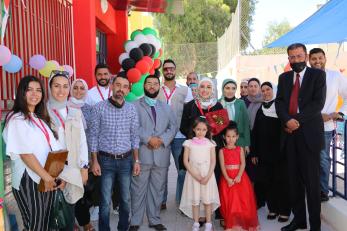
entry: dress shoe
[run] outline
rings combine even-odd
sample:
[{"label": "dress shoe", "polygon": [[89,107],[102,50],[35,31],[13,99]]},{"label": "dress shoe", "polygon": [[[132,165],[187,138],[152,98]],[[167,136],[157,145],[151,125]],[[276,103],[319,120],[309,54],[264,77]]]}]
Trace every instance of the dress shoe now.
[{"label": "dress shoe", "polygon": [[136,225],[132,225],[130,226],[128,231],[138,231],[140,227],[141,226]]},{"label": "dress shoe", "polygon": [[281,231],[294,231],[300,229],[305,229],[307,228],[307,224],[305,223],[298,223],[294,221],[293,220],[290,224],[281,228]]},{"label": "dress shoe", "polygon": [[164,231],[168,229],[162,224],[157,224],[155,225],[149,225],[150,228],[153,228],[158,231]]},{"label": "dress shoe", "polygon": [[161,210],[166,210],[167,208],[166,203],[162,203],[161,206]]},{"label": "dress shoe", "polygon": [[326,193],[322,192],[321,193],[321,202],[327,202],[329,199],[329,197]]},{"label": "dress shoe", "polygon": [[269,220],[273,220],[277,218],[276,217],[279,215],[275,213],[270,213],[267,215],[267,219]]}]

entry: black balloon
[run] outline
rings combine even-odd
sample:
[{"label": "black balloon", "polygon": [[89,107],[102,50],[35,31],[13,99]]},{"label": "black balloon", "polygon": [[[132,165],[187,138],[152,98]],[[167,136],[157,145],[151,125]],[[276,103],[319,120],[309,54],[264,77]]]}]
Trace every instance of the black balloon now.
[{"label": "black balloon", "polygon": [[134,62],[136,61],[130,58],[126,58],[128,59],[124,59],[121,66],[122,66],[123,70],[127,71],[128,70],[134,67],[135,67],[136,62]]},{"label": "black balloon", "polygon": [[155,69],[155,71],[154,76],[158,77],[159,79],[161,74],[160,71],[158,69]]},{"label": "black balloon", "polygon": [[152,50],[151,54],[149,56],[153,58],[154,54],[155,56],[156,50],[156,49],[154,45],[150,44],[149,45],[151,46]]},{"label": "black balloon", "polygon": [[140,60],[141,60],[144,55],[143,51],[139,48],[133,48],[130,52],[129,54],[130,58],[134,59],[135,61],[136,62]]},{"label": "black balloon", "polygon": [[141,44],[139,48],[143,51],[144,56],[148,56],[151,55],[152,51],[152,46],[151,48],[150,44],[144,43],[142,44]]},{"label": "black balloon", "polygon": [[122,77],[127,78],[126,71],[121,71],[119,72],[118,72],[117,76],[118,76]]}]

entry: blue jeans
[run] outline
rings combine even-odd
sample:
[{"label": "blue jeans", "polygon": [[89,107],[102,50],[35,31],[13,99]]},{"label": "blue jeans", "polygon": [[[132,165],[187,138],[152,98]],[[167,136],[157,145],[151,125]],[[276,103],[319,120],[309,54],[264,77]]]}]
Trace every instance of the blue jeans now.
[{"label": "blue jeans", "polygon": [[120,190],[119,218],[118,226],[117,227],[119,231],[127,231],[129,226],[130,202],[130,185],[132,173],[132,155],[124,159],[117,159],[117,160],[107,157],[98,155],[98,160],[101,169],[100,186],[100,197],[99,220],[99,230],[106,231],[110,231],[110,207],[112,191],[115,180],[117,180]]},{"label": "blue jeans", "polygon": [[[178,173],[176,189],[176,203],[180,203],[183,187],[185,176],[185,171],[183,170],[179,170],[179,157],[181,153],[183,147],[182,146],[183,142],[187,139],[183,138],[174,138],[171,144],[171,150],[175,163],[176,168]],[[167,199],[168,192],[167,185],[168,180],[166,178],[165,189],[163,199],[163,203],[166,203]]]},{"label": "blue jeans", "polygon": [[320,158],[320,170],[321,168],[320,175],[320,181],[321,191],[327,194],[329,193],[329,177],[331,164],[330,151],[330,144],[332,140],[333,131],[326,131],[324,132],[325,140],[325,147],[322,151],[321,149]]}]

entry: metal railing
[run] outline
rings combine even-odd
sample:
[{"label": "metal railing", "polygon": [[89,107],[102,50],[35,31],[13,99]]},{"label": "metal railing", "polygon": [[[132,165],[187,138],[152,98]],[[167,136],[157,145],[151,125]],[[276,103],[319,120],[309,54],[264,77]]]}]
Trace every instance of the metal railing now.
[{"label": "metal railing", "polygon": [[336,129],[334,132],[334,137],[332,141],[332,150],[330,154],[332,162],[332,171],[330,172],[332,180],[330,189],[332,192],[334,197],[339,196],[347,200],[347,157],[346,153],[347,149],[347,119],[343,123],[343,129]]}]

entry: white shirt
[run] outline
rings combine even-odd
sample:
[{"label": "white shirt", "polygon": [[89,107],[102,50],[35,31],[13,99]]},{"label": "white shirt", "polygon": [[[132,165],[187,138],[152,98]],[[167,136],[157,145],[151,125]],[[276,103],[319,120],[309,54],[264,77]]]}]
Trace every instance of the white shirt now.
[{"label": "white shirt", "polygon": [[[92,106],[93,106],[99,102],[100,102],[107,99],[111,96],[112,92],[109,85],[107,88],[100,86],[99,87],[99,89],[101,93],[101,96],[98,90],[98,85],[96,86],[95,86],[89,90],[88,89],[88,94],[86,99],[86,103]],[[103,95],[103,99],[102,97]]]},{"label": "white shirt", "polygon": [[[3,132],[3,137],[6,144],[6,153],[12,160],[11,166],[12,172],[11,176],[12,178],[12,187],[19,191],[20,184],[24,171],[26,170],[30,178],[35,182],[39,184],[41,178],[24,163],[19,154],[33,154],[38,160],[42,167],[44,167],[49,151],[51,151],[49,145],[45,136],[41,129],[28,119],[25,119],[22,113],[17,113],[10,118]],[[52,132],[45,122],[41,120],[49,135],[50,143],[53,151],[61,150],[62,148],[55,138]],[[38,118],[33,114],[32,118],[41,126]]]},{"label": "white shirt", "polygon": [[[327,87],[326,98],[325,104],[322,110],[322,113],[329,114],[335,112],[338,102],[338,96],[342,97],[343,101],[342,108],[341,106],[340,110],[342,113],[347,114],[347,78],[345,77],[340,73],[336,71],[330,70],[325,70],[326,74],[326,83]],[[334,124],[333,120],[330,120],[324,123],[324,130],[326,131],[330,131],[334,130]]]},{"label": "white shirt", "polygon": [[[187,87],[188,89],[186,97],[184,101],[186,103],[191,101],[192,99],[193,101],[193,97],[192,93],[191,88],[188,87],[180,84],[176,82],[176,88]],[[178,129],[178,133],[177,131],[175,138],[186,138]],[[171,92],[169,88],[163,84],[162,87],[164,88],[167,95],[170,96]],[[171,106],[171,98],[172,100],[174,93],[175,95],[175,91],[174,91],[167,103]]]}]

